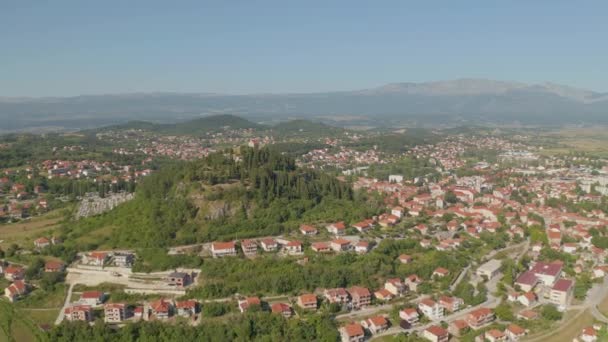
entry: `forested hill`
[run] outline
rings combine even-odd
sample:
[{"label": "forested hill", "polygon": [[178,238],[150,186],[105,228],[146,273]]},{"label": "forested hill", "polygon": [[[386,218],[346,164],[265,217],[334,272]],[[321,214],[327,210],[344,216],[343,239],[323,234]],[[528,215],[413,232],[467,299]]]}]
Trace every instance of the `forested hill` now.
[{"label": "forested hill", "polygon": [[229,150],[192,162],[178,162],[145,179],[138,187],[135,199],[100,217],[91,218],[66,227],[64,232],[68,241],[98,230],[112,229],[111,233],[90,246],[79,246],[79,248],[116,247],[134,248],[139,247],[157,247],[219,240],[274,235],[297,229],[301,222],[327,222],[335,220],[355,221],[376,213],[380,205],[369,205],[363,195],[355,195],[350,185],[325,174],[310,170],[297,168],[294,160],[270,149],[241,148],[237,151]]},{"label": "forested hill", "polygon": [[153,132],[161,134],[182,135],[200,135],[208,133],[222,131],[226,129],[251,129],[268,134],[275,134],[281,136],[287,136],[300,135],[308,137],[329,136],[344,132],[344,129],[327,125],[323,123],[300,119],[282,122],[273,126],[255,123],[246,119],[232,115],[225,114],[209,116],[183,122],[167,124],[154,123],[143,121],[131,121],[123,124],[113,125],[91,130],[83,131],[86,133],[95,133],[113,130],[120,130],[139,129]]},{"label": "forested hill", "polygon": [[154,123],[143,121],[132,121],[122,124],[109,126],[88,131],[93,133],[111,130],[141,129],[163,134],[188,135],[194,135],[223,130],[224,128],[237,129],[262,129],[267,127],[250,121],[237,116],[225,114],[226,115],[213,115],[177,123],[166,124]]}]

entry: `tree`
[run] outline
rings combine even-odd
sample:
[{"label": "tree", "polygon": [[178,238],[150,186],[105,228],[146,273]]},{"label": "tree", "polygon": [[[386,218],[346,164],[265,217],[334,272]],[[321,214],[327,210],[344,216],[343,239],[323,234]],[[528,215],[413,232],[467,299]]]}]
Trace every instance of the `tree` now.
[{"label": "tree", "polygon": [[544,305],[541,310],[541,316],[545,319],[555,321],[559,320],[562,318],[562,314],[560,311],[559,312],[555,306],[548,304],[550,305]]},{"label": "tree", "polygon": [[513,321],[515,318],[512,310],[510,306],[504,302],[500,304],[495,308],[495,313],[497,317],[501,320],[506,321]]}]

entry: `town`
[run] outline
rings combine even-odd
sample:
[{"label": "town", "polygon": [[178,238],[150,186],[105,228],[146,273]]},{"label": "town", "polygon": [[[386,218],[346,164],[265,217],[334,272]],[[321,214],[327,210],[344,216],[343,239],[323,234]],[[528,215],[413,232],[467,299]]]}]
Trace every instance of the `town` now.
[{"label": "town", "polygon": [[[119,326],[138,321],[183,322],[197,327],[210,317],[240,315],[253,312],[269,312],[291,320],[329,314],[342,341],[378,340],[404,336],[414,341],[500,341],[551,340],[552,332],[583,316],[589,323],[569,337],[592,342],[607,331],[608,236],[605,197],[608,193],[608,165],[604,159],[565,155],[547,155],[527,136],[474,136],[450,135],[434,143],[416,145],[402,153],[376,147],[358,150],[348,144],[365,138],[361,132],[343,140],[319,138],[328,147],[314,148],[296,157],[298,167],[323,170],[342,182],[351,182],[353,190],[379,202],[379,212],[355,220],[344,217],[329,221],[320,217],[306,221],[282,233],[169,246],[165,257],[202,261],[202,269],[185,264],[149,271],[134,266],[146,260],[138,248],[81,250],[65,259],[63,254],[71,236],[55,229],[34,233],[6,248],[1,271],[6,281],[5,299],[17,306],[63,282],[65,291],[58,294],[62,306],[55,317],[40,327],[47,330],[63,322],[78,321]],[[50,187],[54,180],[108,185],[103,187],[88,187],[75,199],[80,202],[70,220],[94,219],[136,198],[137,184],[156,172],[149,166],[155,158],[196,159],[212,155],[226,146],[237,150],[242,143],[253,150],[279,143],[278,138],[251,138],[255,131],[239,130],[198,140],[160,136],[132,130],[122,134],[114,132],[98,134],[98,138],[137,142],[137,150],[113,149],[114,154],[140,156],[139,166],[110,162],[45,160],[34,166],[5,169],[2,185],[10,224],[22,224],[52,211],[45,194],[54,193],[53,200],[72,204],[67,195]],[[306,270],[322,260],[342,259],[370,260],[366,267],[386,267],[385,271],[369,269],[370,280],[365,283],[341,282],[346,286],[290,288],[287,292],[236,290],[230,293],[196,295],[216,282],[206,266],[286,262]],[[383,262],[373,266],[373,258],[383,258]]]}]

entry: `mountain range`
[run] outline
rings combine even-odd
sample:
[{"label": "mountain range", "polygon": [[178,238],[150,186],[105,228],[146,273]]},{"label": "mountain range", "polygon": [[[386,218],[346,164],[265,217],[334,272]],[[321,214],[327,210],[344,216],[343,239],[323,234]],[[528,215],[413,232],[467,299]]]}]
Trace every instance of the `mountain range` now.
[{"label": "mountain range", "polygon": [[86,95],[73,97],[33,98],[0,98],[0,131],[28,129],[71,129],[88,128],[137,120],[144,120],[159,123],[176,123],[204,116],[223,114],[236,115],[259,122],[270,122],[291,119],[316,119],[332,124],[347,126],[353,124],[371,126],[421,125],[504,124],[547,125],[582,124],[608,124],[608,94],[550,83],[534,84],[477,79],[458,79],[456,80],[420,83],[394,83],[375,88],[361,90],[298,94],[266,94],[232,95],[204,93],[142,93],[130,94]]}]

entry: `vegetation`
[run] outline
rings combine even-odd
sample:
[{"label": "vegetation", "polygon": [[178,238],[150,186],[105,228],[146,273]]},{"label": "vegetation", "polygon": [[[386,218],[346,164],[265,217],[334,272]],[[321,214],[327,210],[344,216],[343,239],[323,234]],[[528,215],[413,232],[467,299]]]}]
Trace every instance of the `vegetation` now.
[{"label": "vegetation", "polygon": [[146,341],[287,341],[336,341],[338,337],[337,329],[328,316],[320,315],[311,316],[304,320],[297,319],[285,320],[281,315],[275,315],[265,312],[250,313],[236,316],[227,321],[205,320],[199,325],[195,327],[184,324],[176,324],[172,325],[159,322],[145,322],[130,324],[121,329],[113,329],[103,324],[97,324],[90,326],[83,322],[66,322],[55,328],[48,334],[51,341]]}]

